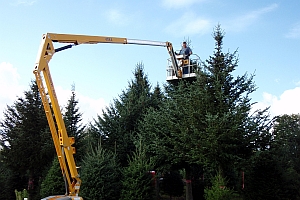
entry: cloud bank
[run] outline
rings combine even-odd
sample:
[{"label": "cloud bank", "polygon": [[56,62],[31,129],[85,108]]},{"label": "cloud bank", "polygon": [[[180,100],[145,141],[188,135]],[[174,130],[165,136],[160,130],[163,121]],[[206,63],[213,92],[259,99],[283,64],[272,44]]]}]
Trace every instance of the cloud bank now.
[{"label": "cloud bank", "polygon": [[131,17],[120,10],[118,9],[108,9],[105,13],[105,17],[107,18],[110,23],[120,26],[126,26],[126,25],[130,24],[131,18]]},{"label": "cloud bank", "polygon": [[[76,99],[79,103],[78,104],[79,112],[82,113],[82,120],[83,124],[89,123],[94,121],[92,120],[97,118],[97,115],[101,115],[102,113],[102,109],[104,109],[108,105],[103,98],[96,98],[98,99],[91,98],[80,93],[75,90]],[[57,96],[60,106],[60,107],[64,109],[67,105],[68,101],[72,95],[72,91],[64,89],[60,86],[59,85],[56,89]]]},{"label": "cloud bank", "polygon": [[202,35],[207,33],[211,31],[212,25],[212,23],[208,20],[200,17],[195,14],[196,13],[190,12],[186,12],[188,13],[183,14],[180,18],[174,21],[165,28],[165,32],[167,32],[172,35],[179,37],[188,36],[198,34]]},{"label": "cloud bank", "polygon": [[253,108],[254,110],[259,109],[263,109],[269,106],[270,106],[270,112],[271,116],[274,116],[286,114],[296,114],[300,113],[300,87],[295,87],[294,89],[290,89],[285,91],[278,97],[269,93],[265,92],[263,94],[263,100],[254,105]]},{"label": "cloud bank", "polygon": [[235,18],[226,22],[225,23],[225,29],[228,31],[235,31],[237,32],[245,30],[245,29],[253,24],[258,20],[264,15],[277,9],[278,8],[278,4],[271,4],[271,5],[255,10],[247,12],[246,14],[239,16],[238,16]]},{"label": "cloud bank", "polygon": [[16,68],[11,64],[7,62],[3,62],[1,63],[0,64],[0,111],[0,116],[2,115],[4,110],[6,109],[7,105],[11,106],[16,99],[17,101],[17,96],[23,95],[23,91],[24,87],[19,84],[19,81],[20,77],[18,73]]},{"label": "cloud bank", "polygon": [[37,0],[19,0],[13,3],[12,4],[12,5],[17,6],[22,6],[20,5],[27,6],[31,6],[37,2]]},{"label": "cloud bank", "polygon": [[295,39],[299,39],[300,37],[300,22],[299,22],[295,24],[289,31],[285,36],[287,38]]},{"label": "cloud bank", "polygon": [[[29,89],[28,86],[21,85],[19,81],[20,77],[16,68],[11,64],[3,61],[0,65],[0,83],[1,87],[0,88],[0,120],[3,119],[3,112],[6,110],[7,106],[11,106],[17,98],[23,96],[24,91]],[[97,114],[101,115],[103,110],[107,105],[104,99],[100,97],[95,99],[81,94],[81,93],[75,91],[76,95],[76,99],[80,102],[78,104],[79,110],[82,114],[83,124],[93,121],[93,118],[97,118]],[[72,94],[71,90],[65,90],[60,86],[56,86],[56,92],[61,109],[62,108],[66,107],[67,103],[70,98]]]}]

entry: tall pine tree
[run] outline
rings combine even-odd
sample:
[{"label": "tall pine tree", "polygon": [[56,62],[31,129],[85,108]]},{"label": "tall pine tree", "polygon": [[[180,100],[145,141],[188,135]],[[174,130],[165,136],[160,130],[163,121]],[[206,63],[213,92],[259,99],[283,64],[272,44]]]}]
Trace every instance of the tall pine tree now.
[{"label": "tall pine tree", "polygon": [[147,157],[141,143],[138,143],[136,149],[136,150],[129,159],[129,165],[123,169],[123,178],[122,183],[123,187],[121,193],[121,199],[125,200],[129,200],[133,199],[138,200],[150,200],[154,198],[154,181],[151,176],[149,172],[153,169],[154,164],[152,159]]},{"label": "tall pine tree", "polygon": [[96,148],[91,147],[89,152],[86,155],[83,160],[82,173],[82,177],[81,196],[88,200],[116,200],[120,199],[121,185],[121,181],[122,174],[116,154],[108,150],[102,148],[101,144],[98,144]]},{"label": "tall pine tree", "polygon": [[224,34],[219,24],[215,29],[213,35],[215,42],[215,50],[212,56],[204,62],[199,70],[197,81],[190,83],[181,80],[177,86],[170,85],[166,87],[167,98],[163,102],[159,109],[148,112],[143,123],[140,130],[144,139],[144,143],[148,145],[151,154],[156,154],[157,162],[162,165],[181,168],[185,169],[187,182],[186,199],[192,200],[191,181],[191,166],[194,164],[202,165],[204,169],[205,177],[212,177],[216,171],[220,171],[223,178],[227,177],[229,180],[229,186],[235,186],[237,182],[236,179],[236,173],[243,165],[243,161],[250,157],[253,149],[251,144],[257,139],[264,127],[259,128],[257,121],[265,119],[264,112],[259,112],[252,116],[250,114],[252,104],[249,95],[256,90],[253,81],[253,76],[245,75],[234,77],[233,73],[238,65],[237,52],[232,53],[224,53],[222,50]]},{"label": "tall pine tree", "polygon": [[72,85],[72,94],[65,108],[65,113],[64,111],[63,117],[68,135],[70,137],[74,137],[75,141],[74,148],[75,146],[76,151],[75,158],[79,158],[75,160],[79,160],[81,159],[84,152],[83,148],[84,142],[82,141],[84,136],[84,130],[86,126],[81,124],[82,118],[82,113],[79,112],[78,104],[78,100],[76,99],[75,86],[76,85]]},{"label": "tall pine tree", "polygon": [[271,133],[271,137],[269,137],[268,148],[258,149],[253,157],[251,158],[250,163],[246,171],[247,174],[245,194],[247,199],[300,199],[300,194],[298,190],[300,183],[299,179],[300,165],[300,159],[299,155],[300,143],[300,115],[293,114],[291,115],[284,115],[275,117],[272,124],[273,125]]},{"label": "tall pine tree", "polygon": [[[45,167],[50,163],[54,155],[54,148],[52,143],[51,135],[49,134],[48,125],[36,82],[32,82],[30,86],[30,90],[24,92],[24,97],[19,97],[12,106],[8,106],[4,114],[4,120],[0,122],[1,132],[1,145],[3,148],[4,161],[12,172],[16,175],[19,181],[14,182],[17,184],[12,186],[11,190],[17,189],[18,190],[28,189],[30,199],[31,198],[38,198],[39,192],[38,193],[39,180]],[[52,149],[48,147],[52,145]]]},{"label": "tall pine tree", "polygon": [[150,107],[157,107],[162,97],[162,94],[158,86],[155,88],[154,92],[151,92],[151,87],[148,78],[144,73],[143,64],[138,64],[134,72],[134,79],[129,83],[128,88],[119,95],[119,98],[114,100],[114,103],[112,104],[104,110],[102,116],[98,116],[98,118],[95,122],[94,129],[100,137],[104,148],[106,148],[114,152],[116,151],[122,166],[126,166],[128,155],[135,151],[134,138],[137,134],[139,122]]}]

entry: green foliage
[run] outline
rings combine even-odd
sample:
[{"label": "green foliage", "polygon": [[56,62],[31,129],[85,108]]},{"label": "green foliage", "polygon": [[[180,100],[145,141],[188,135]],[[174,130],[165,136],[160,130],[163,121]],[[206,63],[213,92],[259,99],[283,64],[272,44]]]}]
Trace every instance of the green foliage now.
[{"label": "green foliage", "polygon": [[13,177],[12,172],[6,165],[6,164],[3,159],[2,152],[0,149],[0,184],[1,186],[0,199],[13,199],[13,195],[12,184],[11,182]]},{"label": "green foliage", "polygon": [[153,199],[154,192],[153,194],[154,188],[153,181],[149,172],[153,169],[154,164],[152,160],[152,159],[147,158],[145,152],[142,148],[143,147],[139,146],[136,152],[134,152],[132,156],[129,160],[129,166],[124,168],[123,173],[123,179],[122,184],[123,186],[121,195],[121,199],[126,200],[133,200],[131,199],[140,200],[149,200]]},{"label": "green foliage", "polygon": [[212,180],[212,186],[209,188],[205,188],[204,192],[205,194],[205,199],[208,200],[232,200],[236,196],[232,190],[226,187],[227,183],[227,181],[222,177],[221,173],[218,173]]},{"label": "green foliage", "polygon": [[72,93],[72,94],[65,108],[65,112],[63,116],[67,132],[69,137],[74,137],[75,139],[75,144],[73,145],[76,149],[76,153],[77,152],[74,156],[77,162],[79,159],[80,161],[83,156],[83,151],[84,153],[83,146],[84,144],[82,140],[83,140],[85,126],[81,124],[82,118],[82,113],[79,112],[78,104],[78,100],[76,100],[75,87],[73,84]]},{"label": "green foliage", "polygon": [[273,136],[273,140],[271,146],[271,151],[274,156],[274,158],[279,166],[284,179],[282,191],[284,197],[290,199],[300,199],[300,193],[297,191],[300,186],[300,156],[299,158],[300,150],[300,114],[293,114],[291,115],[284,115],[276,117],[274,123]]},{"label": "green foliage", "polygon": [[216,43],[214,54],[201,64],[196,82],[189,83],[182,80],[176,86],[167,84],[166,89],[167,98],[163,100],[158,109],[150,109],[145,116],[140,126],[140,131],[143,142],[147,147],[147,153],[154,156],[159,166],[167,168],[173,167],[182,168],[196,164],[203,166],[207,178],[212,177],[216,169],[221,169],[223,178],[228,177],[229,181],[228,183],[229,187],[236,187],[237,183],[236,171],[244,167],[246,162],[251,156],[255,146],[264,146],[262,139],[270,127],[266,122],[269,117],[265,114],[267,110],[255,112],[252,116],[250,113],[252,104],[249,95],[256,90],[253,80],[253,75],[249,76],[246,74],[234,77],[233,73],[238,65],[237,50],[233,53],[224,53],[222,49],[224,33],[218,24],[213,34]]},{"label": "green foliage", "polygon": [[160,102],[163,95],[161,94],[159,86],[155,87],[154,92],[151,92],[151,87],[148,78],[144,73],[143,64],[138,64],[134,72],[134,79],[129,83],[128,88],[119,95],[119,98],[114,100],[114,103],[112,104],[104,110],[102,116],[98,116],[98,119],[96,120],[92,130],[96,132],[101,138],[102,143],[104,147],[112,151],[116,151],[122,166],[127,166],[127,161],[128,155],[135,151],[134,139],[138,132],[138,128],[139,122],[150,107],[156,108]]},{"label": "green foliage", "polygon": [[78,104],[78,100],[76,100],[76,94],[74,90],[76,90],[74,88],[75,86],[73,84],[72,94],[69,100],[68,101],[67,105],[65,108],[64,119],[66,128],[69,136],[71,137],[75,137],[75,139],[79,139],[81,134],[85,127],[86,126],[81,126],[83,125],[79,123],[82,121],[82,113],[79,112]]},{"label": "green foliage", "polygon": [[203,70],[200,74],[199,86],[203,88],[208,101],[203,114],[206,113],[205,122],[205,136],[210,145],[206,150],[206,157],[213,161],[211,166],[215,169],[219,168],[226,173],[228,169],[232,167],[234,163],[238,163],[251,155],[252,149],[248,147],[250,142],[255,140],[251,129],[256,128],[248,126],[251,122],[250,113],[251,105],[249,95],[256,90],[253,80],[253,76],[248,77],[248,75],[238,76],[235,78],[232,74],[238,65],[238,59],[236,55],[237,51],[233,53],[224,53],[222,49],[224,33],[218,24],[213,35],[216,43],[214,55],[212,56],[203,63]]},{"label": "green foliage", "polygon": [[22,190],[24,191],[19,191],[15,190],[15,192],[16,200],[24,200],[24,198],[28,198],[28,193],[26,189]]},{"label": "green foliage", "polygon": [[277,199],[286,199],[282,195],[282,190],[284,186],[283,183],[284,182],[282,173],[277,162],[277,160],[268,150],[263,152],[258,152],[252,159],[252,165],[248,167],[251,169],[245,171],[245,197],[250,200]]},{"label": "green foliage", "polygon": [[[32,82],[30,86],[30,90],[24,92],[24,97],[19,97],[12,106],[8,106],[4,114],[4,118],[0,123],[0,144],[3,149],[2,152],[3,160],[14,176],[12,184],[9,189],[14,192],[14,189],[21,190],[27,187],[29,180],[33,180],[33,185],[28,190],[30,198],[38,198],[38,188],[39,180],[45,167],[51,162],[54,155],[54,151],[51,136],[48,131],[48,125],[36,82]],[[49,149],[49,144],[53,147]]]},{"label": "green foliage", "polygon": [[[74,90],[65,109],[64,118],[68,134],[76,139],[75,145],[80,154],[78,161],[83,157],[81,195],[86,199],[152,199],[153,189],[149,170],[158,169],[165,171],[172,169],[184,169],[188,180],[198,172],[187,173],[194,166],[201,166],[198,170],[205,174],[206,181],[211,179],[213,185],[205,190],[207,199],[232,199],[233,191],[228,188],[237,189],[238,178],[237,171],[245,170],[245,187],[244,194],[247,199],[299,199],[300,173],[300,161],[299,156],[300,134],[299,115],[283,115],[270,122],[269,117],[266,113],[268,109],[256,111],[252,115],[250,94],[256,90],[252,75],[232,76],[238,65],[237,51],[224,53],[222,49],[225,33],[218,24],[214,31],[215,49],[212,55],[198,67],[198,78],[193,84],[180,79],[178,85],[165,85],[165,95],[157,85],[152,91],[148,78],[144,73],[143,64],[138,64],[134,72],[134,79],[129,82],[128,86],[116,100],[108,107],[102,113],[88,129],[80,124],[82,115],[79,110]],[[0,143],[1,147],[0,170],[1,199],[14,199],[14,189],[21,190],[28,187],[28,181],[33,179],[33,186],[28,190],[30,199],[38,199],[39,184],[46,166],[50,164],[54,155],[53,144],[36,83],[32,83],[30,90],[24,92],[24,97],[19,97],[12,106],[8,106],[4,114],[4,120],[0,121]],[[40,192],[44,197],[56,193],[64,193],[63,179],[57,163],[53,162],[51,168],[42,183]],[[173,195],[182,189],[168,190],[166,184],[164,189]],[[103,145],[91,150],[90,146],[96,146],[100,140]],[[191,184],[187,185],[185,190],[191,194]],[[215,176],[215,169],[221,169],[222,173]],[[196,183],[203,188],[206,182]],[[185,199],[192,199],[188,194]],[[136,141],[140,142],[136,148]],[[141,142],[144,146],[141,150]]]},{"label": "green foliage", "polygon": [[82,165],[81,177],[82,183],[81,189],[80,196],[84,197],[84,199],[89,200],[116,200],[120,198],[121,185],[120,181],[121,177],[121,173],[119,164],[115,154],[108,150],[103,149],[101,145],[97,145],[99,146],[95,149],[91,149],[88,154],[84,157]]},{"label": "green foliage", "polygon": [[269,132],[272,134],[268,143],[268,148],[258,150],[251,159],[245,173],[245,195],[247,199],[300,199],[300,195],[298,191],[300,184],[299,178],[300,166],[299,158],[300,132],[300,115],[282,115],[275,118],[272,124],[274,128]]},{"label": "green foliage", "polygon": [[220,26],[217,26],[214,35],[216,42],[216,50],[213,55],[203,64],[203,68],[200,71],[197,81],[190,84],[182,81],[176,86],[170,85],[166,87],[168,98],[164,100],[158,110],[152,110],[147,113],[141,126],[141,131],[146,144],[152,148],[151,151],[157,155],[160,159],[169,161],[171,164],[198,163],[214,170],[220,167],[226,170],[242,160],[250,157],[252,150],[248,144],[253,140],[252,133],[255,126],[250,126],[252,120],[249,116],[251,105],[249,96],[255,89],[253,81],[253,76],[248,77],[247,74],[235,78],[232,74],[238,63],[235,51],[233,54],[222,52],[222,40],[224,36]]},{"label": "green foliage", "polygon": [[63,176],[61,171],[59,162],[56,156],[53,160],[52,165],[47,174],[44,180],[42,181],[40,191],[40,195],[41,197],[45,197],[53,195],[58,195],[58,194],[62,195],[66,193],[64,181]]}]

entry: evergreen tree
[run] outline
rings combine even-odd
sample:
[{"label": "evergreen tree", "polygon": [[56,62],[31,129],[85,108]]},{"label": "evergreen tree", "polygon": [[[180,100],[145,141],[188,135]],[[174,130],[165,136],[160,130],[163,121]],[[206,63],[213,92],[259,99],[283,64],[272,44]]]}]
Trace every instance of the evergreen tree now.
[{"label": "evergreen tree", "polygon": [[213,36],[216,42],[214,54],[202,64],[196,81],[192,83],[188,83],[184,81],[180,81],[178,86],[168,85],[166,88],[167,97],[162,103],[159,109],[149,111],[145,117],[140,130],[145,143],[149,147],[150,153],[155,154],[159,164],[167,166],[175,166],[185,169],[187,182],[186,199],[192,199],[192,194],[190,181],[191,175],[191,165],[198,164],[204,167],[204,172],[207,178],[215,176],[215,171],[222,171],[221,178],[228,178],[229,187],[236,186],[236,178],[235,172],[243,167],[246,161],[251,155],[254,148],[252,144],[261,136],[263,130],[267,130],[269,127],[262,126],[257,122],[269,119],[265,115],[265,111],[256,112],[254,115],[250,115],[251,105],[249,94],[255,91],[255,86],[253,82],[253,76],[244,75],[235,77],[232,74],[238,65],[238,60],[236,55],[237,51],[232,54],[222,52],[224,33],[219,24],[215,30]]},{"label": "evergreen tree", "polygon": [[40,191],[40,196],[43,197],[47,197],[53,195],[62,195],[66,193],[64,181],[63,176],[61,171],[59,162],[56,156],[53,160],[52,165],[47,174],[44,180],[42,181]]},{"label": "evergreen tree", "polygon": [[84,132],[85,126],[84,126],[80,123],[82,120],[82,113],[79,112],[78,104],[78,100],[76,100],[75,87],[75,85],[72,85],[72,94],[65,108],[65,112],[63,116],[67,132],[69,137],[74,137],[75,139],[75,144],[73,145],[75,148],[77,153],[75,154],[75,158],[79,158],[80,161],[80,159],[84,153],[81,149],[84,144],[83,143],[82,139]]},{"label": "evergreen tree", "polygon": [[186,189],[186,199],[192,199],[191,174],[191,165],[198,162],[202,165],[204,161],[203,152],[199,153],[194,151],[203,146],[201,142],[202,139],[198,129],[202,125],[201,115],[199,106],[201,106],[202,101],[195,100],[202,95],[197,95],[194,87],[187,83],[181,82],[175,89],[171,87],[167,89],[168,94],[168,98],[165,99],[159,109],[150,109],[141,124],[140,129],[142,140],[146,147],[148,155],[155,158],[158,169],[165,171],[172,169],[185,169]]},{"label": "evergreen tree", "polygon": [[32,82],[30,86],[30,90],[24,92],[24,97],[19,97],[12,106],[8,106],[4,114],[4,120],[0,122],[1,132],[1,145],[3,148],[4,161],[9,169],[16,175],[19,181],[14,182],[16,185],[12,186],[12,190],[16,189],[19,191],[25,188],[28,189],[30,199],[31,198],[38,198],[38,188],[39,180],[45,167],[50,163],[54,155],[54,147],[48,149],[50,143],[52,145],[51,135],[48,130],[48,125],[36,82]]},{"label": "evergreen tree", "polygon": [[300,184],[299,179],[300,161],[299,157],[300,141],[300,115],[284,115],[275,117],[272,124],[273,128],[271,132],[272,136],[268,144],[268,148],[264,149],[258,149],[249,163],[251,163],[247,169],[246,173],[248,173],[246,181],[246,189],[245,194],[248,199],[300,199],[300,194],[298,190]]},{"label": "evergreen tree", "polygon": [[5,163],[2,155],[2,151],[0,149],[0,184],[1,186],[0,199],[13,199],[14,197],[14,191],[13,191],[11,186],[12,184],[11,182],[13,177],[12,172],[6,165],[6,163]]},{"label": "evergreen tree", "polygon": [[84,199],[89,200],[116,200],[120,198],[121,184],[120,182],[121,178],[121,173],[119,164],[115,154],[108,150],[103,149],[100,144],[96,149],[91,148],[88,154],[84,157],[82,165],[82,183],[80,195],[84,197]]},{"label": "evergreen tree", "polygon": [[249,95],[256,90],[253,81],[253,76],[248,77],[247,74],[235,78],[232,74],[238,65],[238,60],[236,54],[236,50],[233,54],[229,53],[223,53],[222,49],[223,43],[224,33],[218,24],[213,35],[216,43],[214,55],[209,58],[203,65],[204,68],[203,73],[200,77],[205,85],[199,84],[200,87],[204,87],[206,94],[210,103],[208,103],[205,110],[206,116],[206,129],[204,133],[207,140],[212,145],[207,150],[205,154],[212,164],[214,169],[226,173],[235,168],[235,165],[240,163],[243,159],[247,158],[251,155],[252,149],[248,148],[250,143],[253,139],[250,131],[249,122],[253,119],[249,118],[251,106]]},{"label": "evergreen tree", "polygon": [[205,191],[205,199],[208,200],[230,200],[234,199],[234,194],[232,190],[230,188],[226,187],[227,183],[227,182],[222,176],[220,172],[218,172],[216,176],[212,178],[212,185],[210,188],[206,188]]},{"label": "evergreen tree", "polygon": [[282,191],[284,190],[284,183],[285,185],[284,177],[282,173],[282,170],[280,166],[280,161],[277,160],[276,156],[271,153],[267,150],[265,151],[258,151],[251,159],[251,165],[247,166],[245,172],[245,189],[244,191],[246,199],[252,200],[275,199],[275,200],[284,199],[290,199],[283,195]]},{"label": "evergreen tree", "polygon": [[127,166],[127,158],[131,153],[135,151],[134,138],[137,134],[138,126],[139,122],[149,107],[156,107],[162,97],[162,94],[158,86],[157,86],[152,94],[151,87],[147,77],[144,73],[143,64],[138,64],[134,72],[134,78],[129,84],[128,88],[119,95],[119,98],[114,100],[114,103],[109,106],[103,112],[102,116],[98,116],[98,117],[92,130],[96,131],[101,138],[104,147],[112,151],[116,151],[119,158],[122,166]]},{"label": "evergreen tree", "polygon": [[[287,115],[277,116],[274,120],[273,138],[274,137],[271,147],[271,149],[277,150],[281,149],[282,153],[285,157],[285,162],[291,162],[297,166],[298,166],[297,163],[299,163],[300,144],[300,114],[293,114],[291,115]],[[298,168],[300,169],[300,165]]]},{"label": "evergreen tree", "polygon": [[121,195],[121,199],[126,200],[133,200],[131,199],[140,200],[149,200],[153,199],[154,195],[154,186],[153,181],[151,177],[150,170],[152,170],[154,165],[153,161],[149,158],[147,158],[144,150],[143,149],[140,143],[136,151],[129,160],[129,165],[123,169],[123,179],[122,184],[123,186]]}]

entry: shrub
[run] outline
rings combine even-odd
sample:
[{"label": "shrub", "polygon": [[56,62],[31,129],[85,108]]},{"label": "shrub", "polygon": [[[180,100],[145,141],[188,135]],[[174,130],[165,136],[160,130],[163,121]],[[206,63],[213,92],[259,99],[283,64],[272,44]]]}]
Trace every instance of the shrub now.
[{"label": "shrub", "polygon": [[221,176],[220,171],[212,180],[212,186],[209,188],[205,188],[204,191],[205,199],[208,200],[231,200],[235,198],[235,196],[234,192],[230,189],[226,187],[227,181]]},{"label": "shrub", "polygon": [[110,200],[119,199],[120,195],[121,185],[120,181],[121,177],[120,167],[117,160],[116,155],[110,151],[103,149],[100,144],[95,150],[90,151],[90,153],[83,158],[82,170],[81,173],[82,185],[80,195],[86,200],[104,200],[108,199]]}]

